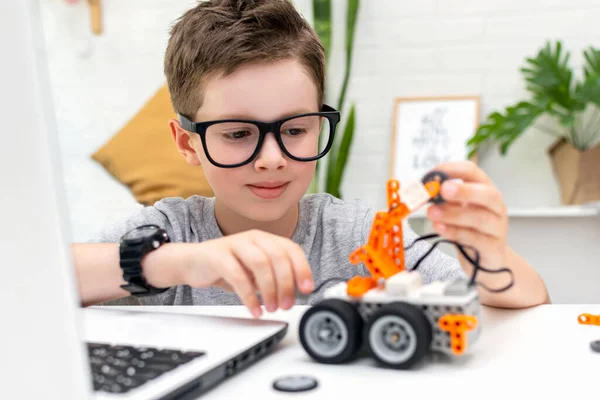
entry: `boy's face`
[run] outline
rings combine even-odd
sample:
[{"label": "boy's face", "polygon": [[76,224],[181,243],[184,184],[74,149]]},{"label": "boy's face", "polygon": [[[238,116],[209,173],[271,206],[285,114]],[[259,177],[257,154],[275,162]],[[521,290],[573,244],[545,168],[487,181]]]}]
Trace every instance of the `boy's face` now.
[{"label": "boy's face", "polygon": [[[195,150],[195,154],[218,201],[237,214],[251,220],[265,222],[277,220],[285,216],[307,191],[315,171],[316,161],[308,162],[301,162],[290,159],[281,151],[273,134],[267,134],[259,154],[251,163],[235,168],[219,168],[210,163],[205,154],[199,135],[192,133],[189,144]],[[307,112],[319,112],[317,87],[304,67],[295,60],[285,60],[276,63],[248,65],[239,68],[232,74],[226,77],[217,76],[207,80],[204,90],[205,95],[202,106],[194,117],[194,122],[236,118],[263,121],[271,121]]]}]

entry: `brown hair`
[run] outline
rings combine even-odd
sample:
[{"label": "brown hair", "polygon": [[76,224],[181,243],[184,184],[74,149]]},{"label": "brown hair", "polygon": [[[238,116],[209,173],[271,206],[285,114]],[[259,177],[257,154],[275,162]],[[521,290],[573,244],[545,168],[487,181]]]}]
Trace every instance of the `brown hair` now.
[{"label": "brown hair", "polygon": [[241,65],[258,62],[272,62],[295,57],[307,69],[317,86],[319,107],[323,103],[325,88],[325,56],[324,49],[317,34],[289,0],[206,0],[187,11],[178,19],[172,28],[165,56],[164,69],[174,109],[189,118],[193,117],[202,104],[203,95],[201,87],[206,77],[213,73],[221,73],[226,76],[234,72]]}]

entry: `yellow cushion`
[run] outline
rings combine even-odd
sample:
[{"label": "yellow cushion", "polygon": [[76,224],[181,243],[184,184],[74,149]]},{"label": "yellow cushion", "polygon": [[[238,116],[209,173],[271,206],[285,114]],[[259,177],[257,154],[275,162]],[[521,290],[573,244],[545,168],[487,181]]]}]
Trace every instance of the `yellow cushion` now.
[{"label": "yellow cushion", "polygon": [[213,192],[206,179],[201,167],[189,165],[177,149],[168,125],[169,119],[175,116],[166,84],[154,95],[130,121],[105,144],[92,155],[92,159],[99,163],[117,180],[128,187],[137,201],[145,205],[151,205],[161,199],[168,197],[181,197],[186,198],[192,195],[213,196]]}]

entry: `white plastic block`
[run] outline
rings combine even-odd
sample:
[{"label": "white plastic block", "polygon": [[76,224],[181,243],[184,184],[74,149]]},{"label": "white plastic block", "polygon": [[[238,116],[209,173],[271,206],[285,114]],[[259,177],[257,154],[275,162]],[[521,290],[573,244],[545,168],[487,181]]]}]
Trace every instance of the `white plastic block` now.
[{"label": "white plastic block", "polygon": [[325,299],[330,298],[346,299],[348,297],[347,290],[347,283],[345,282],[341,282],[337,284],[326,289],[325,290],[323,296]]},{"label": "white plastic block", "polygon": [[407,270],[401,272],[394,275],[387,280],[385,285],[387,293],[399,295],[406,295],[422,286],[422,277],[418,271],[405,271]]},{"label": "white plastic block", "polygon": [[423,184],[419,181],[414,181],[400,186],[400,201],[404,203],[411,211],[414,210],[424,204],[430,199],[430,195]]},{"label": "white plastic block", "polygon": [[432,298],[430,297],[440,298],[444,296],[444,292],[448,282],[436,281],[428,284],[421,287],[418,294],[422,297]]}]

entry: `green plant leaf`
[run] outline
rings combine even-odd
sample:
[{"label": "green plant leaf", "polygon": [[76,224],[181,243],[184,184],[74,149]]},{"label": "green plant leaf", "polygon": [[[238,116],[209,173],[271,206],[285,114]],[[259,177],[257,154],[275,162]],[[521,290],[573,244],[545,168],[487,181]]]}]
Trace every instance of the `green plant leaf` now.
[{"label": "green plant leaf", "polygon": [[[354,129],[354,105],[352,105],[351,113],[342,137],[339,140],[337,135],[329,154],[317,162],[315,173],[316,179],[314,179],[309,189],[312,193],[323,189],[337,197],[340,197],[339,187],[348,156],[345,152],[349,151]],[[338,100],[338,110],[343,111],[344,105],[351,69],[355,29],[360,0],[347,0],[346,31],[345,49],[346,53],[345,68],[341,91]],[[330,52],[332,43],[332,9],[330,0],[313,0],[314,27],[325,49],[326,60],[329,65]],[[324,186],[321,182],[322,168],[326,168]],[[351,130],[348,134],[348,125],[351,125]]]},{"label": "green plant leaf", "polygon": [[327,191],[336,197],[341,198],[341,194],[340,189],[343,176],[353,140],[355,125],[355,106],[353,102],[351,106],[347,122],[346,123],[338,150],[336,152],[336,158],[332,159],[330,163],[330,168],[328,172]]},{"label": "green plant leaf", "polygon": [[326,62],[328,62],[330,54],[332,39],[331,41],[332,32],[331,12],[332,8],[330,0],[313,0],[313,21],[314,28],[319,37],[322,44],[325,50],[325,54]]},{"label": "green plant leaf", "polygon": [[344,104],[351,69],[351,64],[353,52],[355,29],[360,2],[359,0],[348,0],[347,7],[346,32],[346,39],[345,43],[346,53],[345,71],[340,96],[338,100],[338,110],[342,111]]},{"label": "green plant leaf", "polygon": [[[313,26],[324,48],[325,52],[326,70],[329,63],[332,40],[332,22],[331,18],[332,10],[331,0],[312,0],[313,14]],[[310,193],[315,193],[321,190],[320,179],[321,174],[320,171],[322,163],[327,162],[326,158],[317,161],[315,172],[315,177],[309,189]]]},{"label": "green plant leaf", "polygon": [[562,43],[558,40],[553,47],[549,42],[540,50],[535,57],[526,59],[526,66],[520,69],[525,79],[527,90],[531,93],[538,103],[542,102],[550,106],[547,111],[557,114],[566,118],[571,118],[573,114],[584,109],[585,105],[572,95],[573,81],[573,75],[571,70],[568,65],[570,54],[563,52]]},{"label": "green plant leaf", "polygon": [[584,103],[591,103],[600,107],[600,51],[590,47],[590,48],[584,51],[584,56],[586,63],[584,66],[584,70],[585,80],[576,86],[575,93],[578,99]]},{"label": "green plant leaf", "polygon": [[505,155],[512,144],[544,111],[544,109],[533,103],[523,101],[511,106],[505,108],[504,113],[494,112],[489,115],[484,123],[479,126],[475,133],[467,142],[470,157],[476,153],[484,142],[491,140],[498,142],[500,146],[500,154]]},{"label": "green plant leaf", "polygon": [[584,82],[577,86],[576,93],[577,97],[584,103],[592,103],[599,107],[600,107],[600,74],[595,75],[589,75]]},{"label": "green plant leaf", "polygon": [[584,51],[584,57],[586,61],[586,65],[584,65],[584,73],[586,79],[593,75],[600,75],[600,50],[595,49],[591,47]]}]

